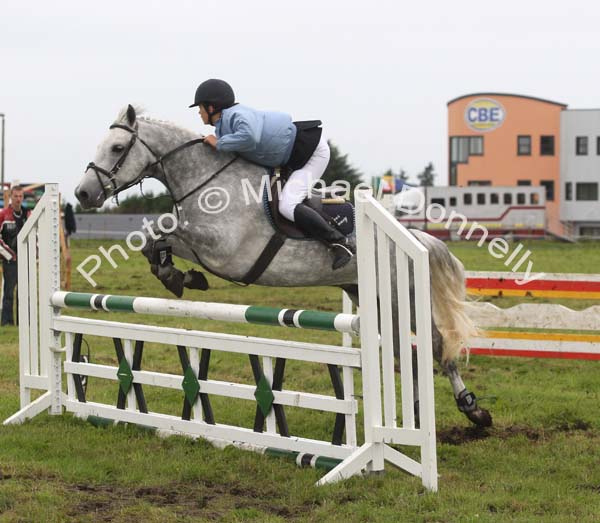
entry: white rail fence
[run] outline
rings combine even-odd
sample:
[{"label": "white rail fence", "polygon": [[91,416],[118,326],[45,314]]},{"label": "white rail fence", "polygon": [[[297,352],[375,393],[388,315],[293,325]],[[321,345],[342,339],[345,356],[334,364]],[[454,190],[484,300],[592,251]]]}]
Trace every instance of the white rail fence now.
[{"label": "white rail fence", "polygon": [[[220,444],[277,449],[300,455],[311,454],[330,461],[332,468],[317,484],[333,482],[363,472],[383,471],[385,461],[422,478],[423,486],[437,491],[437,470],[431,336],[431,312],[428,252],[367,192],[356,193],[359,289],[361,299],[360,349],[125,323],[63,315],[66,294],[60,291],[59,212],[58,184],[48,184],[44,195],[19,235],[19,294],[20,410],[3,423],[20,423],[44,411],[57,415],[66,411],[82,417],[94,416],[153,427],[162,431],[206,438]],[[327,364],[336,395],[332,396],[285,389],[283,377],[286,359]],[[336,413],[332,442],[291,435],[285,418],[286,405]],[[207,378],[211,351],[247,354],[250,359],[257,386]],[[215,423],[209,397],[222,396],[250,401],[257,412],[253,428]],[[142,370],[143,344],[150,342],[177,348],[182,367],[181,375]],[[149,411],[143,393],[144,384],[182,391],[184,405],[182,417]],[[100,336],[114,341],[118,365],[103,365],[81,361],[81,343],[84,336]],[[119,393],[115,405],[88,401],[82,382],[85,375],[119,383]],[[419,422],[415,421],[412,381],[413,370],[409,294],[409,265],[414,271],[416,342],[419,384]],[[358,441],[356,425],[361,397],[355,393],[354,372],[361,372],[364,441]],[[221,315],[228,307],[240,318],[241,305],[183,303],[180,307],[209,312],[214,305]],[[345,337],[356,328],[356,317],[337,315]],[[391,444],[419,447],[420,462],[393,448]],[[394,329],[400,337],[400,375],[394,373]],[[399,316],[396,322],[392,315],[392,281],[396,281]],[[109,302],[109,298],[90,294],[89,306],[96,309]],[[155,311],[173,300],[148,299]],[[328,322],[334,314],[315,312],[313,317]],[[66,376],[66,394],[62,382],[63,372]]]}]

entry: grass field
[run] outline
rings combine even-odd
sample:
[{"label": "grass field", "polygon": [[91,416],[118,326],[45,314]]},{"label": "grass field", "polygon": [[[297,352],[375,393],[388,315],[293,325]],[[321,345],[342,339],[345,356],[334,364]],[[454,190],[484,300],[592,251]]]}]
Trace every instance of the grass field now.
[{"label": "grass field", "polygon": [[[465,381],[494,416],[494,427],[478,431],[456,409],[446,377],[435,375],[435,396],[438,443],[439,493],[424,492],[419,480],[389,467],[383,477],[358,478],[318,489],[313,486],[322,473],[282,461],[231,448],[221,451],[204,442],[178,438],[162,439],[134,427],[98,429],[71,416],[57,417],[43,415],[22,426],[0,427],[0,521],[113,521],[178,522],[182,521],[337,522],[589,522],[600,521],[600,364],[596,362],[473,357],[459,366]],[[211,277],[209,292],[186,294],[187,299],[340,311],[339,289],[297,289],[241,288]],[[536,272],[599,272],[600,243],[571,245],[549,242],[527,242]],[[341,342],[336,334],[192,320],[112,314],[109,319],[334,344]],[[167,293],[151,275],[141,256],[136,255],[113,270],[106,262],[98,273],[97,292],[168,297]],[[15,327],[0,331],[0,420],[18,410],[18,335]],[[333,415],[286,408],[291,433],[328,439],[333,422]],[[332,393],[328,375],[323,366],[290,364],[284,382],[291,388]],[[213,354],[210,378],[253,383],[247,357]],[[245,401],[213,398],[216,420],[251,426],[255,406]],[[502,263],[469,242],[449,246],[470,270],[502,270]],[[144,368],[180,373],[180,367],[174,347],[150,346],[145,351]],[[176,414],[181,410],[182,393],[161,391],[144,387],[151,409]],[[104,340],[89,338],[92,361],[114,364],[114,353]],[[116,385],[90,381],[89,398],[116,402]],[[74,267],[100,246],[101,242],[76,242],[73,249]],[[92,291],[80,276],[74,272],[73,290]],[[86,317],[107,318],[100,313],[76,313]],[[501,306],[511,305],[513,301],[494,300]]]}]

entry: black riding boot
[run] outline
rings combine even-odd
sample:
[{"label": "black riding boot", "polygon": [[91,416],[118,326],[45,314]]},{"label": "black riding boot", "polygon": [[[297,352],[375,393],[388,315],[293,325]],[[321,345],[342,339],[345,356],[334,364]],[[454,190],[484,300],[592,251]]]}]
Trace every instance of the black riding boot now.
[{"label": "black riding boot", "polygon": [[315,210],[304,204],[300,204],[295,207],[294,214],[294,221],[299,228],[308,236],[319,240],[327,245],[332,251],[334,255],[334,260],[331,268],[335,270],[345,266],[352,258],[355,252],[345,236]]}]

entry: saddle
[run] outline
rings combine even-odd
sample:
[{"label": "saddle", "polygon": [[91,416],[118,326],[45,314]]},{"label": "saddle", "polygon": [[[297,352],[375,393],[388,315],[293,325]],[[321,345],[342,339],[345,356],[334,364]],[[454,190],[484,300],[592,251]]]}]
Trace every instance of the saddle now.
[{"label": "saddle", "polygon": [[[347,236],[353,233],[355,228],[354,209],[353,205],[342,197],[346,188],[338,186],[332,186],[323,188],[313,188],[312,194],[303,203],[311,207],[331,223],[343,234]],[[288,220],[280,214],[279,209],[280,194],[279,189],[284,187],[286,180],[274,174],[270,179],[270,194],[265,186],[263,197],[263,202],[266,214],[275,231],[285,237],[295,239],[309,239],[293,222]]]}]

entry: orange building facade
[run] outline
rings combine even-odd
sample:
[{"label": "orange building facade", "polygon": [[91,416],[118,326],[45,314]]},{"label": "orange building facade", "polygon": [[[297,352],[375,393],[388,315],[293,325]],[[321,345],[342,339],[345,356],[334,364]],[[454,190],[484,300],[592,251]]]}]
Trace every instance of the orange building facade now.
[{"label": "orange building facade", "polygon": [[449,157],[449,186],[544,186],[546,191],[547,221],[546,227],[549,231],[563,235],[563,227],[559,219],[560,197],[560,136],[561,113],[568,105],[537,98],[513,94],[477,93],[459,97],[448,102]]}]

